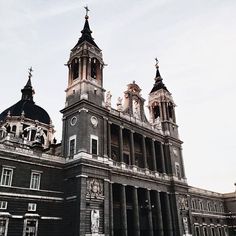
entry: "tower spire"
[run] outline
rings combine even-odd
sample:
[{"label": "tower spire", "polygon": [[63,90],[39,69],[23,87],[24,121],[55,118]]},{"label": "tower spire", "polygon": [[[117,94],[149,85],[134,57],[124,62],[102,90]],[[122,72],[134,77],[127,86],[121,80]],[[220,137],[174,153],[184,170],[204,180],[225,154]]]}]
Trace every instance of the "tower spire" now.
[{"label": "tower spire", "polygon": [[89,20],[88,12],[90,11],[88,7],[89,6],[84,7],[86,11],[85,20],[84,26],[82,31],[81,32],[82,34],[74,48],[72,50],[76,48],[78,48],[76,47],[86,41],[87,42],[91,44],[97,48],[99,49],[99,47],[97,45],[94,41],[93,37],[92,36],[92,32],[90,28],[88,18]]},{"label": "tower spire", "polygon": [[156,70],[155,83],[151,91],[151,93],[156,91],[160,89],[164,89],[164,90],[168,91],[165,85],[162,81],[163,80],[160,74],[159,67],[159,62],[157,58],[155,58],[156,64],[155,63]]},{"label": "tower spire", "polygon": [[33,70],[31,66],[28,70],[28,80],[26,84],[22,90],[21,89],[22,95],[22,100],[28,100],[33,101],[33,97],[34,91],[32,86],[31,79],[33,75],[32,74]]}]

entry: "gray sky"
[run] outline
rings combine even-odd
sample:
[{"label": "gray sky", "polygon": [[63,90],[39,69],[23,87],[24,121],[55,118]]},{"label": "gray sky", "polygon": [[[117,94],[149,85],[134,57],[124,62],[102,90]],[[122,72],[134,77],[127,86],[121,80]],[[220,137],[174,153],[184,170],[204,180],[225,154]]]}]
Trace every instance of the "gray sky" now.
[{"label": "gray sky", "polygon": [[154,58],[158,58],[160,62],[160,71],[166,85],[171,92],[177,105],[176,112],[180,136],[184,142],[183,153],[188,183],[195,186],[221,192],[229,192],[235,190],[233,185],[236,180],[236,149],[235,138],[236,128],[235,124],[236,112],[234,103],[236,99],[236,74],[235,70],[236,40],[236,0],[147,0],[89,0],[85,1],[69,0],[0,0],[0,74],[1,78],[0,101],[0,112],[19,100],[21,96],[20,89],[25,85],[27,78],[27,69],[32,65],[34,70],[32,82],[36,92],[35,97],[36,103],[48,111],[57,131],[56,139],[61,140],[61,115],[58,111],[64,107],[65,97],[64,91],[67,83],[67,69],[64,65],[69,57],[70,49],[76,44],[83,26],[85,13],[83,6],[88,5],[90,9],[90,25],[96,42],[103,51],[104,60],[108,65],[104,71],[104,88],[112,92],[114,105],[118,96],[122,96],[127,84],[134,80],[142,89],[142,95],[146,100],[153,84],[155,75]]}]

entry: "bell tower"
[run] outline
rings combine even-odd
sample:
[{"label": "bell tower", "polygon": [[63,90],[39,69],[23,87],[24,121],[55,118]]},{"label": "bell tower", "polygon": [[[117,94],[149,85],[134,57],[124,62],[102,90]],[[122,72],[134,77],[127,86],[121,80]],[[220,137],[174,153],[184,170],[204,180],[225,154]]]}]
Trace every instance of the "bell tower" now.
[{"label": "bell tower", "polygon": [[155,82],[153,87],[149,95],[148,107],[149,109],[150,123],[154,126],[161,126],[162,130],[165,135],[169,135],[178,138],[178,133],[175,114],[175,104],[171,94],[163,82],[163,80],[160,74],[159,67],[159,63],[157,59],[155,59],[156,61],[156,71]]},{"label": "bell tower", "polygon": [[104,99],[103,78],[103,70],[104,64],[101,50],[94,41],[90,28],[89,23],[88,8],[86,8],[85,23],[82,31],[81,32],[82,34],[77,43],[72,49],[70,55],[69,61],[67,62],[68,70],[69,70],[68,77],[68,85],[66,89],[66,107],[71,105],[83,99],[89,100],[97,105],[101,106]]}]

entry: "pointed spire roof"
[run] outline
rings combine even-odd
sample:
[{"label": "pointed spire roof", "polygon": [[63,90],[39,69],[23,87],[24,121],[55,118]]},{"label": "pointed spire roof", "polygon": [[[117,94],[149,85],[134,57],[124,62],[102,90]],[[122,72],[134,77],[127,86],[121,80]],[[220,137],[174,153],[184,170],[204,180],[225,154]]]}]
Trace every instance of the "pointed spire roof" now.
[{"label": "pointed spire roof", "polygon": [[92,36],[92,32],[90,28],[88,19],[89,19],[88,13],[89,9],[86,7],[85,6],[86,11],[84,27],[82,31],[81,32],[82,34],[74,48],[72,50],[78,46],[79,45],[86,41],[87,42],[91,44],[99,49],[99,48],[95,42],[94,43],[94,38]]},{"label": "pointed spire roof", "polygon": [[155,64],[156,70],[156,72],[155,83],[151,91],[151,93],[161,89],[163,89],[169,92],[164,83],[162,82],[163,80],[160,74],[159,67],[159,62],[156,57],[155,61],[156,59],[156,66]]},{"label": "pointed spire roof", "polygon": [[32,68],[32,66],[29,70],[28,80],[26,84],[22,90],[21,89],[22,95],[21,101],[22,100],[34,101],[33,100],[33,96],[34,92],[31,81],[32,73],[33,72]]}]

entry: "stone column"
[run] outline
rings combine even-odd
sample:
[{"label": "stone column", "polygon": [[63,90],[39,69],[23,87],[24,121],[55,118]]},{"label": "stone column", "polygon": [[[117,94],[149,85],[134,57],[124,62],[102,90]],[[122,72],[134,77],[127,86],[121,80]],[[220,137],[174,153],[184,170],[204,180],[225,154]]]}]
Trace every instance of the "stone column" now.
[{"label": "stone column", "polygon": [[105,117],[103,117],[104,122],[103,123],[103,155],[106,159],[108,157],[107,146],[107,140],[108,136],[107,138],[107,133],[108,119]]},{"label": "stone column", "polygon": [[142,136],[142,150],[143,154],[144,168],[147,169],[148,169],[147,161],[146,148],[145,136]]},{"label": "stone column", "polygon": [[108,124],[107,130],[108,134],[107,132],[107,141],[108,155],[109,158],[113,158],[111,156],[111,124],[108,120],[107,126]]},{"label": "stone column", "polygon": [[104,179],[104,233],[105,235],[109,235],[110,231],[110,215],[111,211],[110,210],[111,208],[109,207],[110,203],[110,180],[108,179]]},{"label": "stone column", "polygon": [[134,131],[130,130],[130,149],[131,163],[133,165],[135,165],[135,160],[134,145]]},{"label": "stone column", "polygon": [[155,146],[155,141],[153,138],[151,142],[152,153],[152,157],[153,167],[154,171],[157,171],[156,157]]},{"label": "stone column", "polygon": [[127,230],[127,218],[126,201],[126,196],[125,185],[120,185],[121,190],[120,194],[121,216],[121,231],[122,235],[120,236],[126,236],[128,235]]},{"label": "stone column", "polygon": [[75,235],[85,235],[86,227],[85,219],[86,217],[86,182],[87,176],[83,175],[78,175],[80,176],[76,176],[77,180],[77,190],[76,209],[76,222]]},{"label": "stone column", "polygon": [[165,175],[166,173],[165,161],[164,157],[165,159],[164,154],[163,145],[164,144],[160,143],[160,147],[161,153],[160,151],[161,158],[161,160],[162,170]]},{"label": "stone column", "polygon": [[110,209],[110,236],[113,236],[114,234],[114,224],[113,209],[113,188],[112,183],[111,181],[109,190],[110,194],[110,200],[109,198]]},{"label": "stone column", "polygon": [[186,179],[185,171],[183,157],[182,153],[182,149],[181,147],[179,151],[180,157],[181,168],[182,174],[182,178]]},{"label": "stone column", "polygon": [[160,197],[160,193],[161,192],[155,191],[155,208],[157,216],[157,235],[160,236],[164,236],[163,227],[162,211]]},{"label": "stone column", "polygon": [[120,160],[119,158],[120,162],[124,162],[123,157],[123,128],[121,125],[119,128],[119,150]]},{"label": "stone column", "polygon": [[82,62],[80,57],[79,60],[79,70],[78,77],[79,75],[79,80],[81,80],[82,74]]},{"label": "stone column", "polygon": [[133,224],[134,230],[134,236],[140,236],[140,230],[139,213],[139,209],[138,196],[137,187],[133,187],[133,193],[132,191],[133,195],[133,218],[134,226]]},{"label": "stone column", "polygon": [[166,218],[166,224],[167,222],[166,228],[165,226],[167,232],[166,232],[168,236],[173,236],[173,225],[172,227],[173,223],[172,224],[171,210],[170,205],[169,194],[165,192],[164,194],[163,192],[164,196],[165,207],[166,209],[165,208]]},{"label": "stone column", "polygon": [[153,236],[153,227],[152,214],[151,201],[150,194],[150,190],[146,190],[145,193],[146,197],[145,195],[147,202],[148,218],[148,226],[149,226],[148,230],[148,234],[149,236]]},{"label": "stone column", "polygon": [[82,79],[85,80],[87,79],[87,59],[85,56],[83,59],[83,68],[82,75]]}]

